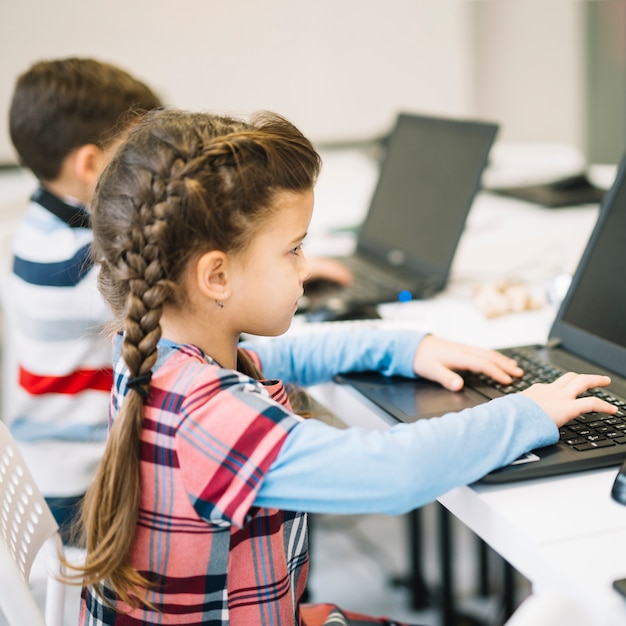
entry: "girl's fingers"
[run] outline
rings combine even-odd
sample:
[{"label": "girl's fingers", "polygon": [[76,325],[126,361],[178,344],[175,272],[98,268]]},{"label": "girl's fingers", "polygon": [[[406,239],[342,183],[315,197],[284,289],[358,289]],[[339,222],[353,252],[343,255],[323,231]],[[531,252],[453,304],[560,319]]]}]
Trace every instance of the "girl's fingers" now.
[{"label": "girl's fingers", "polygon": [[564,386],[570,387],[575,396],[579,395],[594,387],[602,387],[610,384],[610,378],[607,376],[592,374],[579,374],[572,372],[568,372],[560,377],[558,380]]},{"label": "girl's fingers", "polygon": [[594,412],[612,414],[617,411],[617,407],[599,398],[588,396],[590,397],[579,398],[577,401],[579,404],[580,413],[592,413]]}]

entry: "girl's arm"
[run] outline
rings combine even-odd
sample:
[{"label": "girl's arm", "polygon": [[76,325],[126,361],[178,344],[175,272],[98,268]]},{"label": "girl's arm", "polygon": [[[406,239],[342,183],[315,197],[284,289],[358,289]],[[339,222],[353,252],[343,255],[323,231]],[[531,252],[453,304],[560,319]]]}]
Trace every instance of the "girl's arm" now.
[{"label": "girl's arm", "polygon": [[336,374],[351,371],[378,371],[386,375],[399,375],[414,377],[413,360],[418,346],[426,334],[413,331],[384,331],[373,329],[352,330],[348,332],[334,331],[292,336],[288,335],[273,339],[242,343],[241,347],[257,353],[260,358],[263,372],[266,377],[296,383],[303,386],[312,385],[329,380]]},{"label": "girl's arm", "polygon": [[528,450],[557,442],[558,429],[552,420],[532,399],[516,394],[456,413],[395,426],[384,432],[353,428],[338,430],[313,419],[303,421],[292,429],[266,476],[254,505],[312,512],[344,514],[379,513],[400,514],[424,505],[454,487],[474,482],[495,468],[507,465]]}]

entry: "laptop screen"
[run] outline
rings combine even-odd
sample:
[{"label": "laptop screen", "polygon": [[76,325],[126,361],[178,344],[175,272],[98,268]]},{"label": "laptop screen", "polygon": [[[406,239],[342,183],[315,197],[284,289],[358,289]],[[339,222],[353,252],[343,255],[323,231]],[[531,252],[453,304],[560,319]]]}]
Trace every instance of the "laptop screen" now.
[{"label": "laptop screen", "polygon": [[389,139],[378,181],[367,217],[360,229],[358,251],[420,273],[440,275],[446,277],[469,210],[479,187],[481,175],[498,127],[492,123],[428,117],[401,113],[398,117],[395,127]]},{"label": "laptop screen", "polygon": [[623,375],[626,371],[626,245],[623,238],[626,233],[626,167],[622,164],[611,190],[606,194],[597,222],[575,274],[570,288],[557,317],[550,337],[558,337],[572,351]]}]

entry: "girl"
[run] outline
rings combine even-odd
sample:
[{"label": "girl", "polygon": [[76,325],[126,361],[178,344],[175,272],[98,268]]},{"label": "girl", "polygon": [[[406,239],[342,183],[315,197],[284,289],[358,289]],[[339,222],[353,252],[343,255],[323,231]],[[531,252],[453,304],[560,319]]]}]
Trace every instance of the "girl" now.
[{"label": "girl", "polygon": [[458,413],[378,432],[356,429],[339,430],[295,414],[280,379],[308,386],[349,370],[379,370],[387,374],[427,377],[455,390],[464,384],[455,369],[482,372],[505,384],[522,373],[514,362],[493,351],[467,347],[417,333],[368,331],[292,337],[239,345],[240,333],[277,337],[288,329],[309,270],[301,248],[313,211],[313,189],[321,162],[310,142],[288,121],[268,113],[246,122],[214,115],[161,109],[148,116],[129,136],[101,177],[93,204],[94,256],[100,267],[100,289],[117,316],[110,432],[106,452],[82,511],[86,545],[81,613],[82,625],[203,624],[286,624],[359,623],[376,620],[342,613],[330,606],[301,604],[308,564],[306,512],[345,513],[402,513],[421,506],[454,486],[471,482],[532,448],[557,442],[558,426],[586,411],[614,412],[613,406],[592,397],[576,398],[590,387],[609,384],[605,376],[567,374],[551,385],[536,385],[522,393]]}]

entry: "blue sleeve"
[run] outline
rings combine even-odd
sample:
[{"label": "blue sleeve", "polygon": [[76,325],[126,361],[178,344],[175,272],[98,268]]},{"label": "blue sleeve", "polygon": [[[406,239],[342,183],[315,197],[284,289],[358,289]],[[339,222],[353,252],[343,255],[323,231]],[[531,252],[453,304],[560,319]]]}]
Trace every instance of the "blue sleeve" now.
[{"label": "blue sleeve", "polygon": [[323,333],[317,333],[289,336],[251,342],[242,342],[241,347],[256,352],[260,358],[264,376],[305,386],[313,385],[330,380],[334,375],[351,371],[377,371],[387,375],[401,375],[414,378],[413,359],[418,346],[425,334],[414,331],[397,331],[370,329],[360,329],[347,332],[335,330]]},{"label": "blue sleeve", "polygon": [[378,513],[401,514],[429,503],[453,487],[475,482],[494,469],[508,464],[527,451],[558,441],[558,429],[552,420],[535,402],[524,396],[516,394],[455,413],[407,424],[401,424],[384,431],[372,431],[360,428],[336,429],[314,419],[305,420],[291,430],[268,474],[255,501],[258,506],[323,513],[348,514]]}]

